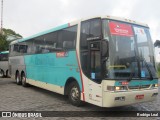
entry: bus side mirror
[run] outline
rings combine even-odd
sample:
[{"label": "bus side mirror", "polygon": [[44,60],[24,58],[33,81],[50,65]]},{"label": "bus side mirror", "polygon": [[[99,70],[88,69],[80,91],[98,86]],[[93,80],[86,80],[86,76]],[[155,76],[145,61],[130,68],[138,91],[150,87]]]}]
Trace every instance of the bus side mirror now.
[{"label": "bus side mirror", "polygon": [[155,44],[154,42],[154,47],[160,47],[160,40],[156,40]]},{"label": "bus side mirror", "polygon": [[105,40],[103,40],[101,46],[102,44],[102,57],[109,57],[109,42]]}]

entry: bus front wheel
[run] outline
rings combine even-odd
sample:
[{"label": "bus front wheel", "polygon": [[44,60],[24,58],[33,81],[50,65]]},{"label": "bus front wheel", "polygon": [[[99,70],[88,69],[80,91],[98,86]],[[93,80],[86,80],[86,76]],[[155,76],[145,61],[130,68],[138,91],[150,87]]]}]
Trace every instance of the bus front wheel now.
[{"label": "bus front wheel", "polygon": [[69,90],[69,94],[68,95],[70,103],[75,106],[80,106],[82,101],[81,102],[80,95],[81,97],[80,92],[80,90],[78,85],[77,82],[72,82],[70,85]]}]

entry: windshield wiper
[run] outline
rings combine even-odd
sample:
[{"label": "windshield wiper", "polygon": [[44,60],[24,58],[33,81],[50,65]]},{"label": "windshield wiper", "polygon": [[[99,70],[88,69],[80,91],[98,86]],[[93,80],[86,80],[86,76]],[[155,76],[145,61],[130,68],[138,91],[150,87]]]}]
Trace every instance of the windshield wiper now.
[{"label": "windshield wiper", "polygon": [[144,62],[146,66],[146,67],[148,70],[150,77],[151,80],[153,80],[153,76],[150,68],[149,67],[148,63],[147,63],[145,58],[143,57],[141,57],[142,62]]},{"label": "windshield wiper", "polygon": [[131,72],[129,77],[128,80],[129,81],[131,81],[134,75],[134,71],[133,73],[134,69],[133,71],[133,65],[131,68]]},{"label": "windshield wiper", "polygon": [[146,61],[144,57],[141,57],[143,59],[140,59],[139,53],[138,50],[137,35],[135,35],[135,42],[136,48],[135,46],[136,50],[135,53],[137,53],[136,58],[138,61],[137,60],[138,64],[139,72],[138,73],[141,78],[142,78],[141,75],[141,68],[140,61],[142,60],[143,63],[143,60],[145,64],[150,76],[150,79],[153,80],[153,77],[150,69],[149,66]]},{"label": "windshield wiper", "polygon": [[[131,81],[134,76],[134,74],[133,65],[131,68],[131,73],[128,79],[128,81]],[[135,60],[136,58],[135,63],[136,61],[137,59],[137,67],[140,68],[139,57],[137,55],[135,50],[134,49],[135,55]],[[140,74],[140,69],[138,69],[138,76],[142,76]]]}]

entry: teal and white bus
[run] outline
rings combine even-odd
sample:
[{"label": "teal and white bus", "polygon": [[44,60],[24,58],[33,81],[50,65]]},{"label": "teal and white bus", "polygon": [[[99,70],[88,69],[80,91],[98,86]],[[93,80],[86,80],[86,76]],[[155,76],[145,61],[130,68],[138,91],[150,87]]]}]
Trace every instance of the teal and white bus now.
[{"label": "teal and white bus", "polygon": [[8,59],[9,51],[1,51],[0,54],[0,77],[8,77]]},{"label": "teal and white bus", "polygon": [[153,45],[148,26],[144,24],[131,20],[108,16],[100,16],[86,19],[82,19],[74,22],[68,23],[41,33],[34,35],[30,37],[14,41],[10,45],[9,67],[12,78],[15,78],[18,85],[22,84],[23,86],[27,86],[29,84],[45,89],[64,95],[68,95],[69,100],[73,105],[78,106],[83,102],[87,102],[102,107],[111,107],[128,105],[136,103],[151,101],[155,100],[158,93],[158,80],[156,75]]}]

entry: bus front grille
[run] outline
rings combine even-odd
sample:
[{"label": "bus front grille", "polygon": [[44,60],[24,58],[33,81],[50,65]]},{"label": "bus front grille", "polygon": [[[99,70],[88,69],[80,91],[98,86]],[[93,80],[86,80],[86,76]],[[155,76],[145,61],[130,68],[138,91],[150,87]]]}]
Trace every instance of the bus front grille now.
[{"label": "bus front grille", "polygon": [[151,86],[149,85],[141,85],[137,86],[128,86],[128,88],[132,90],[137,89],[147,89]]}]

